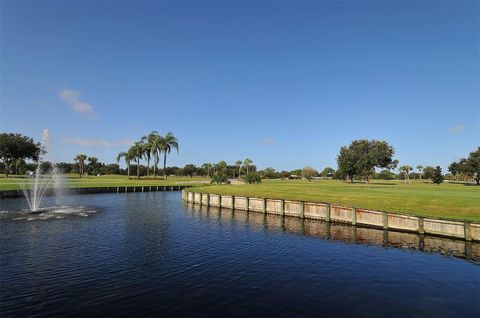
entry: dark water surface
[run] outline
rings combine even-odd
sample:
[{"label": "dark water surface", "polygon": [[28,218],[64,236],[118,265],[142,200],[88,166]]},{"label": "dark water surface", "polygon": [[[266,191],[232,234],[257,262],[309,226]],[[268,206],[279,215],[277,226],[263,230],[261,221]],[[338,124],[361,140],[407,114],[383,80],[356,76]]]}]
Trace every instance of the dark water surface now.
[{"label": "dark water surface", "polygon": [[[75,316],[104,317],[125,316],[231,316],[310,317],[329,316],[362,317],[480,317],[480,265],[475,259],[480,253],[479,244],[369,229],[289,218],[237,211],[202,208],[183,204],[179,192],[153,192],[143,193],[83,195],[64,197],[63,207],[47,213],[27,216],[23,213],[4,212],[26,208],[23,199],[0,200],[0,242],[1,246],[0,273],[0,317],[34,317]],[[52,198],[47,198],[46,205],[55,205]]]}]

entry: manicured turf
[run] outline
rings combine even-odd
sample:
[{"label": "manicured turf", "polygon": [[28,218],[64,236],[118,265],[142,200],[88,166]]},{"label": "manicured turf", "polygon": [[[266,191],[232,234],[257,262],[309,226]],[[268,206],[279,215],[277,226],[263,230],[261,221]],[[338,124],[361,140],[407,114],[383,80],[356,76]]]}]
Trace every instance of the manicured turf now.
[{"label": "manicured turf", "polygon": [[438,186],[425,181],[418,180],[412,184],[406,184],[402,181],[375,181],[369,184],[363,183],[357,183],[351,184],[340,181],[328,180],[313,181],[309,182],[305,180],[263,180],[263,184],[253,185],[220,185],[197,187],[193,191],[218,194],[284,199],[304,201],[325,202],[360,208],[391,212],[397,212],[422,216],[472,221],[480,222],[480,186],[460,184],[445,183]]},{"label": "manicured turf", "polygon": [[[126,176],[113,175],[99,176],[100,177],[92,176],[84,178],[79,178],[78,175],[65,175],[65,181],[66,187],[73,188],[96,187],[132,186],[147,186],[180,185],[197,185],[203,182],[209,182],[209,179],[197,177],[189,178],[191,177],[168,177],[166,181],[159,178],[155,179],[151,178],[149,179],[143,178],[139,180],[133,178],[129,180]],[[16,190],[20,189],[20,184],[29,181],[25,178],[12,177],[6,178],[2,177],[0,180],[0,190]]]}]

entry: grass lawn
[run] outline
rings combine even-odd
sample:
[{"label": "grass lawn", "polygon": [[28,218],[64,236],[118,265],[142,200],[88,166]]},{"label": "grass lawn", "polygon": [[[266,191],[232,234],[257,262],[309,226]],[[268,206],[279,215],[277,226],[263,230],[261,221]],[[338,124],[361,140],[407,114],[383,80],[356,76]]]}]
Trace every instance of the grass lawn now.
[{"label": "grass lawn", "polygon": [[[92,176],[84,178],[79,178],[78,175],[69,174],[64,176],[66,187],[73,188],[96,187],[132,186],[147,186],[180,185],[197,185],[202,183],[200,182],[209,182],[210,180],[206,178],[196,177],[191,178],[189,177],[169,177],[165,180],[159,178],[155,179],[151,178],[149,179],[143,178],[139,180],[133,178],[129,180],[126,176],[116,175]],[[2,177],[0,179],[0,190],[16,190],[20,189],[20,184],[27,181],[28,183],[28,179],[21,177],[15,177],[13,176],[8,178]]]},{"label": "grass lawn", "polygon": [[325,202],[360,208],[391,212],[395,212],[423,216],[480,222],[480,186],[467,185],[463,184],[445,183],[438,186],[423,180],[418,180],[406,185],[403,181],[374,181],[369,184],[363,183],[346,183],[341,181],[329,180],[308,181],[304,180],[263,180],[262,184],[252,185],[215,185],[195,188],[194,191],[207,193],[284,199],[304,201]]}]

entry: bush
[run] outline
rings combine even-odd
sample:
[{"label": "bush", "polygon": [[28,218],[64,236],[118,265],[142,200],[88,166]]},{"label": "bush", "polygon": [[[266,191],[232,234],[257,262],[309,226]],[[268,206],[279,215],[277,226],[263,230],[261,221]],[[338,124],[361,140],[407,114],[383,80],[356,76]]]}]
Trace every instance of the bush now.
[{"label": "bush", "polygon": [[216,172],[212,177],[211,183],[214,184],[216,184],[229,183],[227,174],[226,174],[222,172]]},{"label": "bush", "polygon": [[254,172],[249,172],[244,178],[244,182],[248,184],[262,183],[261,178],[261,177],[258,173]]}]

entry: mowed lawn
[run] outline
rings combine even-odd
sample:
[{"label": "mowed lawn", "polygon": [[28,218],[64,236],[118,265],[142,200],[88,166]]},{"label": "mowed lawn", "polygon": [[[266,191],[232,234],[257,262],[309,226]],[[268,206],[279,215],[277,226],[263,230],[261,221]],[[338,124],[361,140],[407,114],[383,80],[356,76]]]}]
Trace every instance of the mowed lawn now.
[{"label": "mowed lawn", "polygon": [[[63,176],[65,180],[65,187],[72,188],[99,187],[133,186],[159,186],[168,185],[166,186],[175,185],[196,185],[204,183],[209,183],[211,179],[199,177],[168,177],[166,181],[157,176],[156,180],[152,178],[148,179],[142,177],[139,181],[135,178],[128,179],[126,176],[116,175],[92,176],[83,178],[79,178],[78,175],[69,174]],[[3,177],[0,180],[0,190],[16,190],[20,189],[22,183],[29,182],[29,179],[22,177],[11,177],[7,178]]]},{"label": "mowed lawn", "polygon": [[418,180],[406,185],[403,181],[383,181],[375,180],[369,184],[363,183],[349,183],[333,180],[308,181],[304,180],[263,180],[262,184],[254,185],[218,185],[195,188],[195,191],[216,194],[229,194],[242,196],[320,202],[326,202],[353,207],[425,216],[480,222],[480,186],[450,183],[444,183],[438,186],[424,180]]}]

